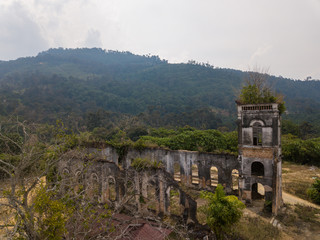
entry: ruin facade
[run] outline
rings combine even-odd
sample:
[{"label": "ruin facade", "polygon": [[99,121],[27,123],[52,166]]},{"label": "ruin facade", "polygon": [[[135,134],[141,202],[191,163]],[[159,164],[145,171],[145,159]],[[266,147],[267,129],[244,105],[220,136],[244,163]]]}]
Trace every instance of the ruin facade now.
[{"label": "ruin facade", "polygon": [[250,202],[260,195],[259,189],[265,192],[265,200],[272,202],[272,212],[276,214],[282,203],[282,193],[281,146],[280,115],[277,103],[272,103],[268,104],[250,104],[244,105],[238,104],[237,108],[238,114],[238,142],[240,170],[239,185],[239,198],[248,202]]},{"label": "ruin facade", "polygon": [[[68,185],[75,194],[78,192],[79,186],[84,190],[84,195],[89,198],[94,202],[102,203],[107,203],[116,207],[123,202],[130,195],[135,195],[133,204],[138,212],[143,213],[143,211],[152,210],[161,215],[173,215],[182,216],[186,222],[191,221],[196,222],[197,202],[180,186],[179,181],[185,186],[191,187],[195,189],[204,189],[213,191],[218,183],[223,185],[229,193],[237,191],[233,189],[233,181],[232,170],[239,170],[239,163],[237,157],[233,155],[225,154],[202,153],[182,150],[176,151],[157,148],[146,148],[142,150],[130,149],[124,155],[120,156],[115,148],[111,146],[105,145],[98,148],[88,148],[86,154],[94,156],[91,160],[84,158],[71,158],[60,161],[58,165],[58,170],[61,174],[64,188],[63,191],[70,191]],[[158,168],[145,169],[138,171],[131,166],[132,161],[138,158],[147,159],[153,162],[160,162],[162,167]],[[177,206],[173,206],[172,199],[175,195],[177,199]],[[213,166],[217,170],[214,174],[211,172]]]},{"label": "ruin facade", "polygon": [[[238,105],[238,135],[239,155],[206,153],[181,150],[171,150],[159,148],[127,149],[119,155],[118,150],[109,145],[93,146],[86,148],[86,154],[95,156],[89,160],[85,158],[73,158],[59,162],[58,172],[63,175],[64,186],[73,186],[75,192],[82,186],[86,196],[99,203],[108,203],[115,206],[123,202],[128,194],[133,194],[135,201],[134,206],[140,213],[151,208],[160,215],[174,213],[171,201],[173,195],[178,196],[178,209],[174,214],[183,216],[186,221],[190,220],[196,221],[197,202],[182,189],[182,185],[195,189],[214,191],[217,184],[221,184],[226,192],[238,195],[241,200],[249,203],[260,195],[259,188],[263,189],[265,200],[272,202],[272,210],[275,215],[282,203],[281,172],[280,115],[278,109],[278,104],[272,103],[270,104]],[[161,168],[147,169],[136,171],[132,166],[132,161],[137,158],[149,160],[153,162],[161,163]],[[129,186],[134,189],[129,190]]]}]

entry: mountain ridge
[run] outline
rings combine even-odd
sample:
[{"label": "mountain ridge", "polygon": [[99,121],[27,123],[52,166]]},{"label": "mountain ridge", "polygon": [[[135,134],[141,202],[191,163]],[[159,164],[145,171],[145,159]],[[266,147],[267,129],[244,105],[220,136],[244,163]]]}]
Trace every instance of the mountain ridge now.
[{"label": "mountain ridge", "polygon": [[[173,64],[156,56],[146,55],[140,56],[129,52],[109,51],[96,48],[90,49],[67,49],[57,48],[42,52],[34,57],[21,58],[5,62],[0,62],[0,114],[6,116],[14,114],[20,115],[31,121],[53,121],[58,117],[64,118],[63,115],[74,114],[85,120],[87,113],[102,111],[122,114],[138,119],[143,124],[154,126],[180,126],[185,124],[201,128],[213,128],[227,126],[231,128],[235,127],[234,121],[236,92],[241,88],[247,73],[239,70],[217,68],[206,64],[193,62]],[[268,80],[277,92],[284,94],[287,108],[289,114],[283,117],[298,121],[307,120],[316,122],[320,112],[320,100],[317,96],[320,92],[320,81],[297,81],[268,75]],[[203,118],[202,123],[195,123],[197,117]]]}]

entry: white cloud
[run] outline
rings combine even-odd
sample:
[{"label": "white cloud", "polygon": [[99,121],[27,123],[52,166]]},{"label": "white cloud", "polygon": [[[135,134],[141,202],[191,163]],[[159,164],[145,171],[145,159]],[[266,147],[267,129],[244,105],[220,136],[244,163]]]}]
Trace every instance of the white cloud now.
[{"label": "white cloud", "polygon": [[85,41],[84,46],[89,47],[101,47],[102,45],[101,39],[101,35],[99,31],[97,30],[91,29],[87,32],[87,36]]},{"label": "white cloud", "polygon": [[29,14],[23,6],[17,2],[14,3],[6,6],[2,5],[0,9],[0,49],[1,57],[4,59],[11,59],[16,58],[22,56],[28,56],[33,55],[37,52],[41,51],[49,47],[41,33],[40,29],[37,23],[33,21]]}]

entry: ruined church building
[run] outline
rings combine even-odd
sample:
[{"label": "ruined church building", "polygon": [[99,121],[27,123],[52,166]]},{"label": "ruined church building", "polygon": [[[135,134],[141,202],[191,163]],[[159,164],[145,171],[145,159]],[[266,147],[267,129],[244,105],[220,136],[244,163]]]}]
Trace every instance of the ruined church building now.
[{"label": "ruined church building", "polygon": [[[81,179],[88,195],[94,195],[96,201],[116,204],[126,195],[127,181],[129,174],[134,180],[135,194],[148,198],[148,187],[156,187],[154,194],[157,200],[155,208],[158,214],[170,214],[170,190],[174,188],[179,192],[179,201],[181,208],[180,214],[186,219],[196,220],[196,211],[197,205],[195,200],[182,190],[178,182],[193,188],[213,191],[218,183],[223,185],[227,193],[237,194],[239,199],[249,204],[263,192],[265,200],[272,202],[272,211],[275,215],[282,203],[281,172],[280,114],[276,103],[267,104],[237,105],[238,122],[238,137],[239,155],[206,153],[180,150],[176,151],[158,148],[146,148],[141,150],[129,149],[121,157],[113,147],[107,145],[100,148],[89,148],[88,151],[98,155],[98,159],[89,164],[84,164],[85,159],[72,159],[59,162],[59,173],[68,174],[79,183]],[[163,168],[137,172],[132,172],[131,161],[137,158],[148,159],[162,163]],[[136,205],[139,210],[144,208],[143,203],[137,198]],[[92,192],[92,186],[97,186],[98,191]],[[109,191],[112,186],[115,190],[114,195]],[[236,172],[238,177],[234,178]]]}]

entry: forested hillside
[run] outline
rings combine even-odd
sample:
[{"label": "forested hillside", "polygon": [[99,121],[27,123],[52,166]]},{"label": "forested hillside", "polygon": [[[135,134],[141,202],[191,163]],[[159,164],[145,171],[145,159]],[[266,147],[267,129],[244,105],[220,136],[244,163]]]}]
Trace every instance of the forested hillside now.
[{"label": "forested hillside", "polygon": [[[22,58],[12,61],[0,61],[0,116],[5,117],[11,115],[19,115],[22,119],[45,123],[54,123],[58,118],[67,123],[74,124],[92,130],[97,127],[111,127],[123,125],[133,125],[158,127],[163,126],[172,127],[188,125],[203,129],[226,127],[230,129],[235,129],[236,108],[234,100],[245,79],[246,73],[237,70],[216,68],[207,64],[199,64],[192,61],[187,64],[170,64],[156,56],[139,56],[129,52],[107,51],[100,49],[61,49],[51,49],[41,53],[34,57]],[[320,81],[295,81],[288,79],[269,76],[270,83],[276,90],[284,95],[288,114],[283,117],[300,122],[307,121],[312,125],[318,125],[320,121]]]}]

